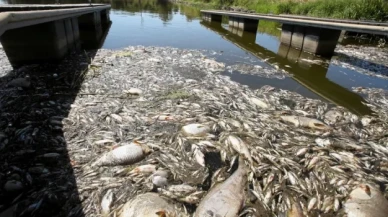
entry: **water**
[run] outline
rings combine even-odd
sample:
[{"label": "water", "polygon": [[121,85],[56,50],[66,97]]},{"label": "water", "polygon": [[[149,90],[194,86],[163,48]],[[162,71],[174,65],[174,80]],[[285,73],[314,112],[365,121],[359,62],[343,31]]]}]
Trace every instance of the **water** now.
[{"label": "water", "polygon": [[[133,45],[156,46],[168,46],[187,49],[202,49],[223,52],[223,55],[216,56],[217,60],[224,62],[228,65],[239,63],[245,63],[271,67],[269,64],[275,64],[290,73],[292,77],[283,79],[267,78],[243,74],[237,72],[229,73],[225,71],[224,75],[230,76],[234,81],[247,85],[252,88],[259,88],[265,85],[269,85],[297,92],[308,97],[326,100],[348,108],[353,112],[360,115],[370,113],[370,109],[362,103],[362,97],[349,89],[356,86],[375,87],[388,89],[388,84],[387,80],[369,76],[332,64],[316,64],[304,61],[304,59],[320,60],[318,58],[303,52],[281,45],[279,41],[280,31],[280,24],[260,21],[258,33],[254,34],[231,29],[223,21],[223,25],[201,21],[199,9],[189,6],[173,4],[167,1],[147,0],[112,0],[107,2],[101,1],[92,3],[106,3],[112,5],[111,16],[112,24],[101,47],[111,49],[119,49]],[[56,1],[36,0],[3,0],[2,3],[11,4],[52,4]],[[60,3],[86,3],[86,1],[66,0]]]}]

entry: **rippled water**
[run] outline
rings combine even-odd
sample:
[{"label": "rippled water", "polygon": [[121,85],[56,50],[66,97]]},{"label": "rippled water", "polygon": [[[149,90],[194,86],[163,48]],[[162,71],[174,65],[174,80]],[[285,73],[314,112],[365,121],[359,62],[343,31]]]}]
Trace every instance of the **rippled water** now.
[{"label": "rippled water", "polygon": [[[368,87],[375,87],[388,89],[388,84],[387,80],[369,76],[332,64],[316,64],[303,60],[308,59],[319,60],[318,58],[303,52],[281,45],[279,41],[281,24],[260,21],[259,28],[257,34],[243,32],[229,29],[225,19],[223,24],[210,23],[201,21],[199,9],[184,5],[177,5],[166,1],[148,0],[113,0],[106,2],[98,2],[112,5],[111,16],[112,24],[102,46],[109,49],[119,49],[131,45],[158,46],[168,46],[189,49],[202,49],[214,51],[223,54],[213,56],[218,60],[230,65],[245,63],[270,67],[277,65],[293,76],[282,79],[261,77],[242,73],[236,71],[223,73],[236,81],[254,88],[259,88],[264,85],[269,85],[294,91],[308,97],[324,99],[343,106],[358,114],[366,114],[371,111],[362,103],[362,97],[349,89],[353,87],[359,86]],[[18,0],[2,1],[7,4],[52,4],[56,1]],[[86,3],[86,1],[63,0],[59,3]]]}]

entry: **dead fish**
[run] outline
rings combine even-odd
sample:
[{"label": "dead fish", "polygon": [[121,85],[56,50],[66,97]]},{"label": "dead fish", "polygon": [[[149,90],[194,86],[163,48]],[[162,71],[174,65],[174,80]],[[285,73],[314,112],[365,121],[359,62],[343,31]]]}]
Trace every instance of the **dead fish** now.
[{"label": "dead fish", "polygon": [[114,196],[113,192],[110,188],[103,197],[101,201],[101,212],[103,216],[108,216],[111,210],[110,211],[113,202]]},{"label": "dead fish", "polygon": [[286,122],[292,123],[297,127],[301,126],[304,127],[308,127],[313,129],[324,130],[329,130],[332,128],[318,120],[310,118],[297,116],[281,116],[281,119]]},{"label": "dead fish", "polygon": [[244,190],[247,179],[247,170],[242,156],[239,159],[239,166],[237,170],[224,182],[213,187],[204,198],[200,203],[195,212],[194,217],[201,217],[210,215],[212,216],[237,217],[240,210],[243,204],[245,196],[244,194]]},{"label": "dead fish", "polygon": [[252,161],[253,161],[250,153],[246,144],[243,140],[238,137],[231,135],[229,136],[228,136],[226,140],[227,144],[231,146],[235,151],[244,156],[248,159],[248,161],[252,163]]},{"label": "dead fish", "polygon": [[135,95],[138,96],[142,94],[143,92],[143,91],[137,88],[131,88],[128,90],[124,90],[123,93],[131,95]]},{"label": "dead fish", "polygon": [[198,145],[193,144],[191,150],[192,148],[193,155],[195,159],[198,164],[204,167],[205,165],[205,157],[204,152],[203,154],[201,150],[198,146]]},{"label": "dead fish", "polygon": [[107,166],[124,165],[133,164],[138,162],[146,157],[151,151],[146,145],[140,144],[136,142],[132,142],[132,143],[126,145],[120,146],[105,154],[92,164],[94,166]]},{"label": "dead fish", "polygon": [[167,178],[166,178],[162,176],[152,176],[152,182],[155,186],[159,187],[163,187],[168,185],[168,181]]},{"label": "dead fish", "polygon": [[344,210],[348,217],[384,217],[388,216],[388,202],[380,191],[370,185],[365,184],[361,184],[355,189],[350,193],[349,198],[346,202],[344,206]]},{"label": "dead fish", "polygon": [[204,125],[200,124],[191,124],[184,126],[182,129],[183,134],[186,136],[193,136],[198,137],[205,136],[210,130],[210,128]]},{"label": "dead fish", "polygon": [[197,190],[196,189],[196,188],[186,184],[180,184],[178,185],[172,185],[167,187],[168,191],[175,193],[182,194],[191,193]]},{"label": "dead fish", "polygon": [[305,217],[304,213],[303,215],[303,210],[299,203],[295,202],[293,202],[291,207],[286,216],[287,217]]},{"label": "dead fish", "polygon": [[253,97],[249,99],[252,101],[251,102],[257,106],[261,108],[265,109],[269,107],[268,104],[261,100],[257,98]]},{"label": "dead fish", "polygon": [[142,165],[137,167],[132,170],[131,170],[130,174],[151,174],[155,172],[156,170],[156,165],[150,164],[146,164],[148,165]]},{"label": "dead fish", "polygon": [[137,196],[133,199],[127,202],[123,207],[118,217],[162,217],[160,216],[170,217],[187,216],[181,211],[181,207],[168,200],[161,197],[156,193],[146,193]]}]

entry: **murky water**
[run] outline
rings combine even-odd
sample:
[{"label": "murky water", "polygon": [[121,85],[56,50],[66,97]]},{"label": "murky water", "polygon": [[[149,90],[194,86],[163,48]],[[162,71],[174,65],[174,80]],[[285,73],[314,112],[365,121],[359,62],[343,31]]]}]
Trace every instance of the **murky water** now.
[{"label": "murky water", "polygon": [[[199,9],[188,6],[172,4],[166,1],[148,0],[113,0],[104,2],[93,0],[93,3],[106,3],[112,5],[111,16],[112,24],[102,45],[103,48],[118,49],[131,45],[158,46],[168,46],[182,48],[211,50],[223,54],[213,56],[218,60],[230,65],[241,63],[259,65],[268,68],[275,64],[289,73],[293,76],[282,79],[261,77],[253,75],[243,74],[237,71],[223,73],[236,81],[254,88],[259,88],[264,85],[269,85],[284,89],[295,91],[305,96],[327,100],[345,107],[357,114],[366,114],[371,111],[362,103],[362,97],[349,89],[356,86],[375,87],[388,89],[388,84],[387,80],[365,75],[330,63],[330,60],[325,60],[328,64],[321,64],[317,58],[306,53],[281,45],[279,41],[280,31],[280,24],[267,22],[260,22],[257,34],[243,32],[229,28],[226,23],[220,24],[201,21]],[[56,1],[36,0],[3,0],[2,3],[11,4],[52,4]],[[61,0],[60,3],[86,3],[86,1],[69,0],[65,1]],[[318,60],[316,63],[308,60]]]}]

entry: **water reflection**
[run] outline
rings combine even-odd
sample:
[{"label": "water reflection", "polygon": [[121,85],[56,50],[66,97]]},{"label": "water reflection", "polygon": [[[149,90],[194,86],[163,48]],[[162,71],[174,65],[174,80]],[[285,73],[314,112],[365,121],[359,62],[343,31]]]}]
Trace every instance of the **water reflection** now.
[{"label": "water reflection", "polygon": [[[222,61],[229,65],[254,59],[257,64],[261,64],[259,59],[268,59],[268,63],[274,63],[294,75],[293,79],[275,80],[277,79],[260,78],[249,75],[243,75],[236,73],[230,75],[234,80],[244,84],[248,84],[254,89],[266,84],[298,92],[304,96],[316,98],[323,98],[348,108],[358,114],[365,114],[370,111],[362,102],[362,98],[348,89],[358,86],[384,88],[388,88],[386,81],[359,73],[333,64],[318,64],[319,59],[294,49],[280,45],[279,39],[281,27],[280,23],[260,21],[257,34],[245,33],[237,29],[231,29],[200,22],[200,9],[191,6],[174,4],[166,0],[93,0],[93,3],[104,3],[112,5],[111,18],[113,22],[104,44],[89,47],[100,47],[112,49],[120,49],[124,47],[140,45],[147,46],[169,46],[186,49],[201,49],[219,51],[223,51],[223,55],[217,56],[217,60]],[[56,0],[0,0],[7,3],[18,3],[53,4]],[[86,3],[88,0],[61,0],[60,3]],[[367,63],[351,60],[347,63],[361,67]],[[213,30],[208,32],[204,26]]]},{"label": "water reflection", "polygon": [[362,103],[363,101],[362,97],[339,85],[327,78],[326,74],[328,70],[328,66],[321,63],[321,60],[313,56],[308,54],[281,44],[279,46],[277,53],[267,49],[260,45],[256,44],[256,34],[242,31],[234,28],[225,28],[219,23],[202,21],[201,25],[223,36],[223,38],[232,42],[241,48],[251,53],[261,59],[267,59],[269,63],[276,64],[293,75],[292,78],[318,95],[332,102],[345,107],[357,114],[368,114],[371,112],[369,108]]}]

